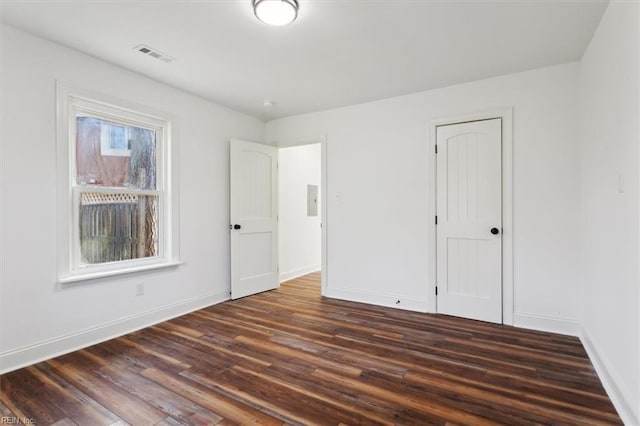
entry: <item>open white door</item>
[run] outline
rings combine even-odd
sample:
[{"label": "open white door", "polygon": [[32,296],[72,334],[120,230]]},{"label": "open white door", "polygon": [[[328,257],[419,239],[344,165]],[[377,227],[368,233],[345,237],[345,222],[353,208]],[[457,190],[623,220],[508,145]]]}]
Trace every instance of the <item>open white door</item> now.
[{"label": "open white door", "polygon": [[437,288],[437,312],[446,314],[498,323],[502,322],[502,119],[493,119],[437,127]]},{"label": "open white door", "polygon": [[230,199],[231,239],[231,298],[235,299],[273,289],[279,286],[278,272],[277,185],[277,147],[236,140],[230,140]]}]

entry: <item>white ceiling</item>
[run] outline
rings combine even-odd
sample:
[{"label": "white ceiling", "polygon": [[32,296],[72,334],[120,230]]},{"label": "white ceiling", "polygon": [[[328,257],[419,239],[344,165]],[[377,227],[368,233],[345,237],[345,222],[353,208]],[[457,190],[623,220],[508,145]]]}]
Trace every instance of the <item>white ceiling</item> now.
[{"label": "white ceiling", "polygon": [[[258,21],[253,15],[250,0],[202,1],[21,1],[1,0],[3,22],[79,50],[230,107],[266,119],[332,108],[521,71],[580,59],[606,7],[606,1],[504,1],[300,0],[299,18],[287,27],[270,27]],[[142,42],[176,59],[168,65],[131,49]],[[262,106],[264,98],[274,100],[277,104],[269,110]]]}]

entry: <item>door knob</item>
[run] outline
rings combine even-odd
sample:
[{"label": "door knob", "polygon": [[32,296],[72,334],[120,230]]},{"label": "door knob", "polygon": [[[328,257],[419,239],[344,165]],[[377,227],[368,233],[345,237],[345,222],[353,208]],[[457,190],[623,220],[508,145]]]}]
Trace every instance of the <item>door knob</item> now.
[{"label": "door knob", "polygon": [[498,228],[494,227],[492,228],[491,228],[490,232],[492,233],[490,234],[496,235],[500,233],[498,232],[500,232]]},{"label": "door knob", "polygon": [[236,230],[237,230],[241,229],[241,225],[237,224],[236,224],[232,227]]}]

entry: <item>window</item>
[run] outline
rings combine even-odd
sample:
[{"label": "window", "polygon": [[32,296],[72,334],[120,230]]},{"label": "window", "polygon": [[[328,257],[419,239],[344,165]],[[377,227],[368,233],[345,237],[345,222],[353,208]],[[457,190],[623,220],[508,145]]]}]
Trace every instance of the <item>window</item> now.
[{"label": "window", "polygon": [[60,194],[59,211],[68,224],[60,237],[68,248],[62,257],[60,281],[65,282],[177,264],[176,252],[172,239],[174,220],[171,192],[169,139],[170,122],[140,108],[135,110],[99,99],[79,95],[63,87],[59,87],[59,99],[61,115],[61,132],[58,150],[60,166],[69,172],[60,184],[64,194]]},{"label": "window", "polygon": [[100,142],[101,154],[104,156],[124,156],[129,157],[131,153],[131,140],[138,135],[131,131],[132,127],[124,125],[120,125],[105,121],[100,122]]}]

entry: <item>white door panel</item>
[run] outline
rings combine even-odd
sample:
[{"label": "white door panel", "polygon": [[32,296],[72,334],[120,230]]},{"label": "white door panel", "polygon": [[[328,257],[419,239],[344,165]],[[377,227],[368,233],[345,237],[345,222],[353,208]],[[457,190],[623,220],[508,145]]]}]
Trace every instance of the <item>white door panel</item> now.
[{"label": "white door panel", "polygon": [[277,148],[270,146],[235,140],[230,142],[230,198],[231,238],[231,298],[235,299],[260,292],[277,288],[279,284],[277,266]]},{"label": "white door panel", "polygon": [[443,126],[437,128],[437,258],[437,311],[441,313],[498,323],[502,323],[502,244],[501,119],[488,120]]}]

